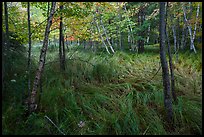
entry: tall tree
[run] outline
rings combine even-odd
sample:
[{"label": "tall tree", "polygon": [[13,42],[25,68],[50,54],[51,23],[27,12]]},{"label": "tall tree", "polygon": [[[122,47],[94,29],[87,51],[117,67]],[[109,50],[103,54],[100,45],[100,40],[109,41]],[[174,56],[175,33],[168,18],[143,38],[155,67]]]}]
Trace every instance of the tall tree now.
[{"label": "tall tree", "polygon": [[47,23],[45,31],[43,45],[41,51],[39,62],[39,64],[36,74],[33,84],[33,86],[30,98],[29,111],[32,112],[36,110],[37,108],[36,98],[37,90],[38,85],[41,78],[41,75],[43,71],[45,62],[47,48],[48,46],[48,39],[50,31],[49,31],[52,24],[52,21],[55,9],[56,3],[57,2],[52,2],[51,10],[49,18],[47,22]]},{"label": "tall tree", "polygon": [[193,41],[194,41],[196,34],[197,24],[198,20],[199,10],[200,6],[198,2],[198,5],[196,15],[196,20],[194,30],[193,37]]},{"label": "tall tree", "polygon": [[[97,21],[97,19],[94,11],[93,18],[93,22],[96,24],[97,30],[101,38],[102,42],[103,43],[105,47],[107,52],[108,52],[109,55],[110,53],[106,44],[105,45],[105,41],[103,37],[100,29],[99,24]],[[97,8],[96,11],[97,13]]]},{"label": "tall tree", "polygon": [[30,78],[31,64],[31,34],[30,19],[30,3],[28,2],[27,6],[28,20],[28,38],[29,42],[28,45],[29,43],[28,54],[28,96],[29,96],[31,91],[30,86]]},{"label": "tall tree", "polygon": [[170,93],[170,82],[169,77],[168,66],[166,58],[165,45],[165,2],[160,2],[160,8],[159,12],[160,18],[160,22],[159,26],[160,34],[159,32],[160,38],[160,57],[162,69],[163,84],[164,90],[164,104],[167,111],[167,116],[168,122],[172,123],[173,114],[172,107],[172,101]]},{"label": "tall tree", "polygon": [[[190,39],[190,44],[191,42],[190,46],[190,50],[192,50],[196,53],[197,53],[195,48],[194,43],[192,31],[192,28],[188,20],[187,19],[186,12],[186,8],[183,2],[183,10],[185,22],[189,31]],[[192,10],[191,9],[191,11],[192,11]]]},{"label": "tall tree", "polygon": [[172,56],[170,44],[168,33],[167,28],[168,27],[167,24],[167,19],[168,7],[168,3],[167,1],[166,10],[166,21],[165,30],[166,36],[168,47],[167,52],[168,50],[169,62],[170,71],[171,79],[171,90],[172,96],[175,102],[177,99],[175,92],[175,87],[174,74],[174,70],[172,60]]}]

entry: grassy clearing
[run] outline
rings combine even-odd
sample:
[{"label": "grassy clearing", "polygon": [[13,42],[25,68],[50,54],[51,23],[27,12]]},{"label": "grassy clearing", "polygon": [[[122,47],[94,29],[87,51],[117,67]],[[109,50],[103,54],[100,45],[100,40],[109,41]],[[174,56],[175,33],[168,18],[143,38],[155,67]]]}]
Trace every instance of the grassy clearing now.
[{"label": "grassy clearing", "polygon": [[[161,70],[151,81],[150,80],[159,68],[159,55],[157,49],[152,50],[148,48],[146,53],[142,54],[134,54],[122,52],[117,52],[113,55],[109,55],[102,53],[94,53],[78,51],[71,50],[67,55],[66,67],[66,71],[61,73],[59,69],[58,53],[47,53],[47,63],[44,71],[41,97],[38,108],[38,112],[31,115],[26,118],[24,116],[25,107],[19,103],[19,100],[15,100],[17,92],[23,93],[26,92],[26,81],[24,77],[24,87],[18,83],[7,83],[12,84],[8,90],[9,94],[12,92],[14,96],[7,97],[10,101],[4,101],[3,106],[2,124],[3,134],[62,134],[61,132],[67,135],[91,134],[142,135],[185,134],[202,134],[202,102],[201,82],[202,61],[200,57],[201,53],[195,55],[188,53],[184,53],[180,54],[178,62],[175,64],[176,92],[178,96],[178,103],[173,103],[174,117],[174,122],[176,127],[174,132],[170,132],[165,121],[165,112],[163,102],[162,77]],[[17,66],[13,72],[17,71],[24,66],[20,64],[16,64]],[[58,130],[45,116],[49,117],[61,131]],[[16,80],[19,81],[21,77],[16,77]],[[36,62],[39,55],[36,54]],[[83,124],[80,126],[79,124],[81,120]],[[36,48],[36,53],[39,52]],[[24,74],[19,72],[20,75]]]}]

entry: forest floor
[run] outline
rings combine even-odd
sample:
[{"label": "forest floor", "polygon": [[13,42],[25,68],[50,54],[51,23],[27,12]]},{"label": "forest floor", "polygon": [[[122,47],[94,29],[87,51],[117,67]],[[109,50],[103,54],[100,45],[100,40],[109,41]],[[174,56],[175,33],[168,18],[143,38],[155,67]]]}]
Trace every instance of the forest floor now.
[{"label": "forest floor", "polygon": [[[100,135],[105,134],[142,135],[183,134],[202,134],[202,66],[201,51],[196,54],[187,52],[179,53],[178,61],[173,57],[175,67],[174,71],[175,75],[175,83],[176,93],[178,98],[177,102],[173,102],[173,111],[175,130],[171,131],[169,130],[164,107],[163,89],[162,80],[162,70],[157,71],[160,67],[159,46],[153,47],[145,47],[145,52],[140,54],[133,53],[117,52],[113,55],[108,55],[104,53],[86,51],[71,49],[66,56],[66,71],[60,71],[58,59],[58,50],[52,51],[48,50],[45,68],[42,79],[42,93],[38,92],[38,99],[39,103],[37,112],[25,117],[26,106],[21,103],[25,97],[23,96],[27,91],[27,79],[26,70],[27,62],[26,57],[21,60],[13,58],[13,70],[5,86],[7,92],[3,94],[2,109],[2,128],[3,134],[60,134],[73,135],[96,134]],[[35,48],[32,55],[35,59],[32,63],[32,83],[34,78],[40,51],[39,48]]]}]

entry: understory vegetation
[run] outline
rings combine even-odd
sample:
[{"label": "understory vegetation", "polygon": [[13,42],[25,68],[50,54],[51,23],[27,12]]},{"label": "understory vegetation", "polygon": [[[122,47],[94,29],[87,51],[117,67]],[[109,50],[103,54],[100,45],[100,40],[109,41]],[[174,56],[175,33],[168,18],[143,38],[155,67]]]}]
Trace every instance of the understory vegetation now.
[{"label": "understory vegetation", "polygon": [[53,2],[2,2],[2,135],[8,135],[202,135],[202,28],[202,2]]},{"label": "understory vegetation", "polygon": [[[42,92],[38,92],[38,100],[39,104],[37,112],[27,115],[25,114],[27,107],[23,102],[27,93],[27,84],[26,63],[26,54],[18,54],[17,51],[12,51],[9,55],[12,60],[10,67],[13,70],[5,76],[7,79],[5,85],[6,89],[3,93],[2,124],[3,134],[54,134],[59,135],[63,134],[67,135],[86,134],[129,134],[140,135],[181,134],[202,134],[202,101],[201,80],[202,66],[201,53],[195,54],[191,54],[187,52],[180,54],[177,62],[174,62],[175,66],[175,77],[176,93],[178,97],[177,102],[173,102],[174,121],[175,131],[170,131],[166,122],[163,94],[162,79],[162,73],[160,68],[159,49],[157,45],[146,46],[146,52],[141,54],[121,52],[117,52],[113,55],[108,55],[101,52],[96,52],[76,50],[73,48],[66,54],[67,58],[66,63],[66,71],[62,72],[60,70],[57,51],[55,52],[48,50],[45,68],[42,78]],[[34,77],[39,57],[39,48],[33,48],[32,70],[32,79]]]}]

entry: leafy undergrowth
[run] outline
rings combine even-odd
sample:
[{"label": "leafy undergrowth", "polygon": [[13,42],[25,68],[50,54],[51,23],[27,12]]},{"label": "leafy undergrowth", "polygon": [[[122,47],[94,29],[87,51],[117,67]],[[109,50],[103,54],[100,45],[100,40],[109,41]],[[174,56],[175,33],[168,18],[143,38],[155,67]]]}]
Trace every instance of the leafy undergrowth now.
[{"label": "leafy undergrowth", "polygon": [[[66,67],[66,72],[60,72],[57,56],[52,56],[52,62],[47,62],[43,75],[42,92],[38,94],[40,98],[37,112],[25,117],[24,112],[26,108],[22,105],[18,103],[12,103],[4,104],[5,108],[3,110],[2,122],[3,134],[50,134],[83,135],[96,134],[100,135],[104,134],[143,135],[187,134],[202,134],[202,103],[201,80],[202,62],[200,56],[186,53],[181,55],[175,65],[176,92],[178,97],[178,102],[173,104],[175,131],[170,131],[166,120],[163,99],[163,90],[161,69],[155,77],[154,75],[160,66],[159,59],[159,54],[148,53],[138,54],[134,54],[119,52],[113,55],[99,54],[100,53],[73,52],[71,51],[67,54]],[[10,90],[15,90],[16,87],[12,86]],[[51,56],[48,52],[48,57]]]}]

